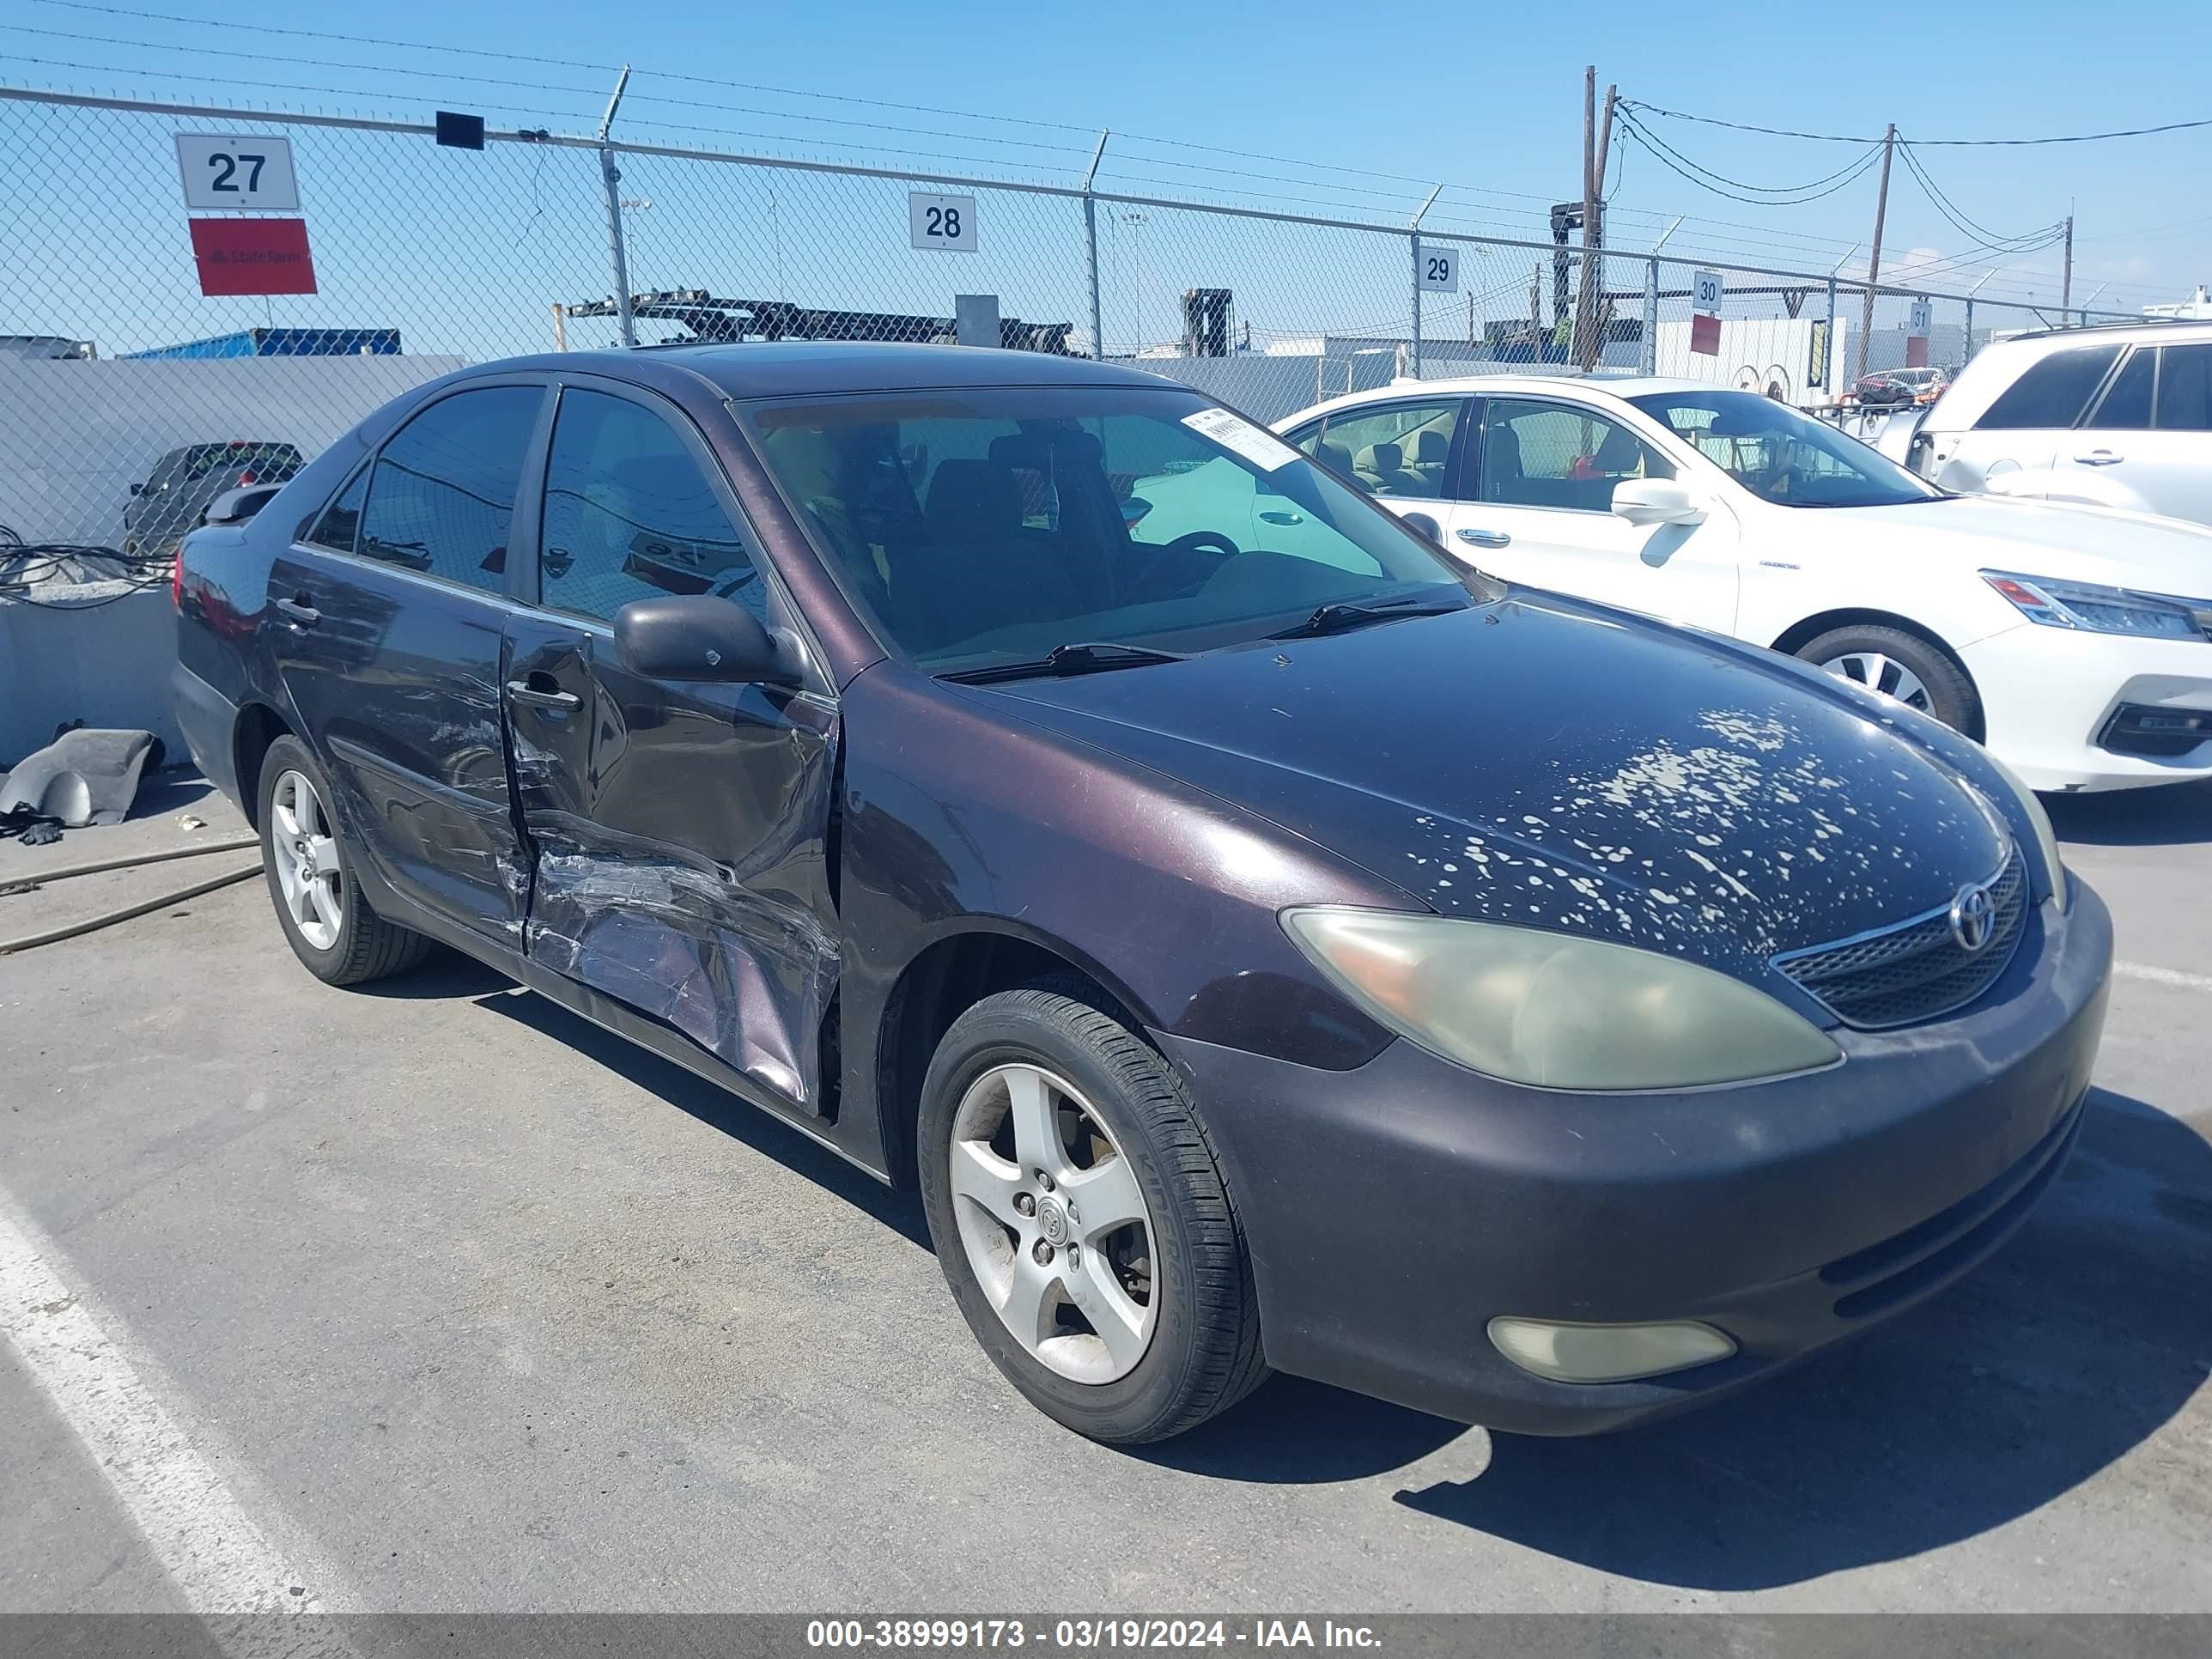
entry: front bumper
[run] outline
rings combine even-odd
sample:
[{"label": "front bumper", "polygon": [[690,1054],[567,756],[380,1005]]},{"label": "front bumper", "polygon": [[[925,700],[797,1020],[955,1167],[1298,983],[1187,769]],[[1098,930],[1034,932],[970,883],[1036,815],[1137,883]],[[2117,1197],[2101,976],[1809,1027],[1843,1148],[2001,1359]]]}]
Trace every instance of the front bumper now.
[{"label": "front bumper", "polygon": [[[1252,1252],[1267,1358],[1277,1368],[1460,1420],[1529,1434],[1595,1433],[1683,1408],[1746,1386],[1932,1294],[1983,1259],[2018,1226],[2070,1150],[2101,1031],[2112,948],[2109,915],[2093,891],[2073,883],[2070,908],[2044,905],[2006,975],[1964,1016],[1887,1033],[1837,1032],[1846,1061],[1820,1073],[1739,1087],[1638,1097],[1540,1091],[1482,1078],[1401,1041],[1352,1072],[1325,1072],[1161,1035],[1158,1040],[1190,1079]],[[1486,1333],[1495,1315],[1594,1323],[1698,1320],[1738,1344],[1732,1358],[1650,1380],[1604,1385],[1549,1382],[1504,1359]]]},{"label": "front bumper", "polygon": [[1986,743],[2039,792],[2092,792],[2187,781],[2212,775],[2212,741],[2173,756],[2130,753],[2109,746],[2115,714],[2125,708],[2212,713],[2212,641],[2075,633],[2023,622],[1966,648],[1960,653],[1983,699]]}]

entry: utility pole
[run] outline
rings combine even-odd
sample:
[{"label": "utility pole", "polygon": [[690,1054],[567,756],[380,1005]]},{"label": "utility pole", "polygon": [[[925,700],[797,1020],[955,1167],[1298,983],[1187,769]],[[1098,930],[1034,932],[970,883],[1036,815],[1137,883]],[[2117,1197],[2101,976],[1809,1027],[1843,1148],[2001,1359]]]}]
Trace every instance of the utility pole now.
[{"label": "utility pole", "polygon": [[1896,134],[1894,122],[1887,125],[1883,147],[1878,199],[1870,249],[1867,284],[1864,295],[1860,336],[1857,346],[1855,380],[1864,377],[1867,370],[1891,169]]},{"label": "utility pole", "polygon": [[1582,278],[1577,291],[1569,358],[1576,364],[1587,367],[1589,343],[1595,319],[1594,277],[1596,263],[1596,198],[1598,194],[1596,89],[1595,65],[1585,67],[1582,210],[1583,253]]},{"label": "utility pole", "polygon": [[2070,298],[2073,261],[2073,245],[2074,217],[2070,210],[2064,224],[2064,246],[2061,302],[2062,321],[2068,307]]},{"label": "utility pole", "polygon": [[1583,228],[1585,253],[1584,289],[1586,299],[1581,366],[1586,373],[1595,368],[1601,356],[1606,328],[1605,301],[1606,281],[1603,189],[1608,161],[1610,134],[1617,99],[1617,86],[1608,85],[1595,135],[1591,175],[1586,185]]}]

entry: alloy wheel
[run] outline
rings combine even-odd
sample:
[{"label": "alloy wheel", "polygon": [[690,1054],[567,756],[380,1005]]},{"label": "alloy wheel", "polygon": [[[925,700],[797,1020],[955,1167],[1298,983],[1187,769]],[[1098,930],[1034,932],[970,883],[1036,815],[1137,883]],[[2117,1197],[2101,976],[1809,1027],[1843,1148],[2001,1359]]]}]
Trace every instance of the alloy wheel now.
[{"label": "alloy wheel", "polygon": [[1824,671],[1921,711],[1930,712],[1930,699],[1927,687],[1917,675],[1897,659],[1873,651],[1849,651],[1819,664]]},{"label": "alloy wheel", "polygon": [[1160,1294],[1154,1270],[1155,1230],[1133,1168],[1095,1108],[1066,1080],[1033,1065],[1013,1062],[992,1068],[970,1085],[955,1113],[949,1151],[949,1186],[961,1244],[975,1278],[1007,1329],[1032,1357],[1062,1377],[1096,1385],[1127,1376],[1141,1360],[1158,1322]]},{"label": "alloy wheel", "polygon": [[270,842],[288,917],[304,941],[318,951],[330,951],[337,944],[343,912],[341,860],[330,816],[312,781],[297,769],[281,775],[271,795]]}]

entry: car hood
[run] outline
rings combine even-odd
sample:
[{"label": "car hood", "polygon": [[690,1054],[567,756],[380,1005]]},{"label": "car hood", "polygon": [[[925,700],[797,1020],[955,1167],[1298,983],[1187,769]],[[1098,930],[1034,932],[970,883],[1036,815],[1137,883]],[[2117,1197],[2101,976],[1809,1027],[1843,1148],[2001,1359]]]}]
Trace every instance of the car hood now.
[{"label": "car hood", "polygon": [[1351,859],[1442,913],[1589,934],[1685,954],[1746,978],[1766,979],[1772,954],[1878,928],[1942,905],[2000,866],[2011,839],[1990,805],[1924,747],[1877,717],[1747,653],[1558,596],[1517,590],[1504,601],[1310,640],[1256,642],[1180,661],[1079,676],[957,688],[1042,726],[1188,781]]},{"label": "car hood", "polygon": [[1964,495],[1899,505],[1832,509],[1788,509],[1791,529],[1862,545],[1870,536],[1910,543],[1912,548],[2020,574],[2102,583],[2194,598],[2212,597],[2212,529],[2179,520],[2081,503]]}]

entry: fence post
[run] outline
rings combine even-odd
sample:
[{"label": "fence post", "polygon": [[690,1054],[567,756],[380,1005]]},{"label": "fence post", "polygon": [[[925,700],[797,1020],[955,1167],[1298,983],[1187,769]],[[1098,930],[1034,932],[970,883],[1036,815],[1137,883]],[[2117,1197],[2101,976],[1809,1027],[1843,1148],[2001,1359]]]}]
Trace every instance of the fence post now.
[{"label": "fence post", "polygon": [[1830,403],[1840,403],[1843,390],[1838,385],[1840,360],[1836,333],[1838,309],[1838,277],[1832,270],[1827,279],[1827,317],[1824,371],[1824,379]]},{"label": "fence post", "polygon": [[1647,376],[1656,374],[1656,332],[1659,313],[1659,261],[1655,258],[1647,260],[1643,312],[1643,337],[1640,361],[1640,372]]},{"label": "fence post", "polygon": [[1086,246],[1086,268],[1093,361],[1104,362],[1106,355],[1103,332],[1103,311],[1096,216],[1096,199],[1091,187],[1111,131],[1103,129],[1082,182],[1083,203]]},{"label": "fence post", "polygon": [[600,162],[606,201],[609,238],[620,328],[623,346],[634,347],[636,343],[619,191],[620,175],[609,140],[610,131],[630,72],[629,65],[623,65],[599,131]]},{"label": "fence post", "polygon": [[1422,245],[1419,228],[1422,220],[1442,191],[1441,184],[1434,187],[1409,224],[1409,240],[1411,283],[1411,378],[1422,379]]}]

